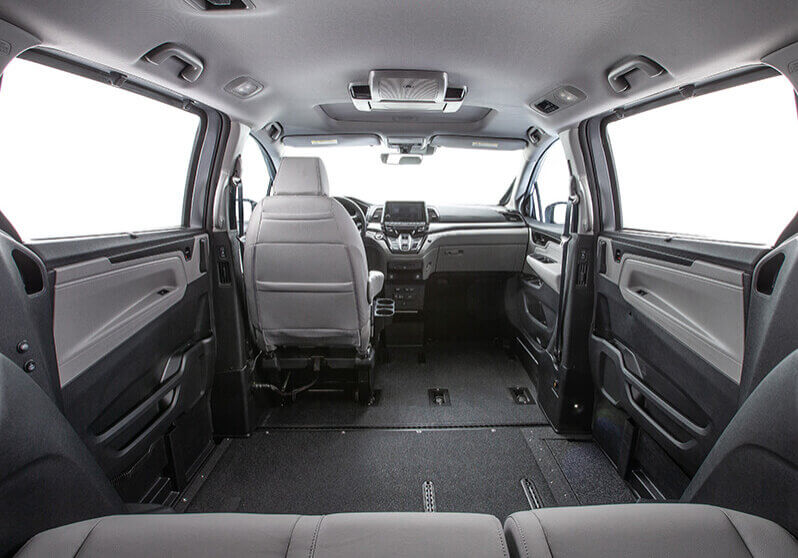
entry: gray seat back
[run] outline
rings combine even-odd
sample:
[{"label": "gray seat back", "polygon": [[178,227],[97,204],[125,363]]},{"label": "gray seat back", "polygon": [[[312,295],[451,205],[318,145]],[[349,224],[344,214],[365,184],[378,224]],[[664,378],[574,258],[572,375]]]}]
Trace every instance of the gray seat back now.
[{"label": "gray seat back", "polygon": [[264,350],[272,350],[278,347],[353,347],[364,353],[370,340],[370,306],[367,293],[368,271],[364,245],[356,226],[343,206],[329,196],[326,170],[319,158],[283,158],[273,184],[273,193],[257,205],[250,219],[246,235],[243,265],[249,317],[257,344]]},{"label": "gray seat back", "polygon": [[798,351],[794,351],[778,364],[761,382],[743,404],[722,434],[684,492],[682,501],[716,505],[768,518],[798,536],[798,434]]}]

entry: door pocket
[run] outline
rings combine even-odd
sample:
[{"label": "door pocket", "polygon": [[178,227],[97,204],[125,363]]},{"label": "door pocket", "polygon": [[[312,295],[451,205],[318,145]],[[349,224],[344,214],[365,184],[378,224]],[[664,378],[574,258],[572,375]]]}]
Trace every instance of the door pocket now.
[{"label": "door pocket", "polygon": [[697,448],[698,441],[708,439],[713,433],[712,425],[708,417],[702,416],[699,423],[667,400],[647,383],[641,371],[642,367],[630,351],[620,349],[606,339],[591,335],[591,362],[595,363],[596,382],[603,395],[616,406],[620,405],[627,409],[636,419],[646,424],[663,438],[668,444],[682,452],[688,452]]}]

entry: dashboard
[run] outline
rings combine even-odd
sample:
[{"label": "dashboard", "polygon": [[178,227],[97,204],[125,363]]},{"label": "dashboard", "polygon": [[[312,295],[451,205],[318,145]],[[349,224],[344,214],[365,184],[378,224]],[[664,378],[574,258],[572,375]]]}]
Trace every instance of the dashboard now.
[{"label": "dashboard", "polygon": [[395,299],[397,312],[413,313],[423,310],[426,280],[434,273],[517,273],[523,270],[529,238],[529,231],[521,215],[515,211],[498,206],[430,206],[421,201],[389,201],[382,205],[363,205],[367,223],[364,239],[370,269],[382,271],[387,279],[383,296]]}]

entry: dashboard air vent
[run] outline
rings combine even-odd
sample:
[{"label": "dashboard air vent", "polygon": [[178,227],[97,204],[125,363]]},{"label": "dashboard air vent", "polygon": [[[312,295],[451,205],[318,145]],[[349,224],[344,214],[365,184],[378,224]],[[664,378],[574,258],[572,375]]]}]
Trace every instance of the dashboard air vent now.
[{"label": "dashboard air vent", "polygon": [[377,207],[379,208],[376,208],[371,216],[370,221],[373,222],[380,222],[382,221],[383,209],[382,207]]},{"label": "dashboard air vent", "polygon": [[429,221],[432,222],[436,222],[440,220],[440,217],[438,212],[435,208],[429,207],[428,209],[428,213]]},{"label": "dashboard air vent", "polygon": [[518,213],[510,212],[502,212],[502,214],[506,221],[511,222],[522,222],[522,218]]}]

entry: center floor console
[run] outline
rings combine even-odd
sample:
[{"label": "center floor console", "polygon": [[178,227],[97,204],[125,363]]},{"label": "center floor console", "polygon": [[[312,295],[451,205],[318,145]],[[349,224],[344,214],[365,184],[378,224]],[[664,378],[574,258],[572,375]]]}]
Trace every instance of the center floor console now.
[{"label": "center floor console", "polygon": [[425,291],[423,261],[419,254],[426,240],[429,229],[429,217],[425,202],[390,201],[385,203],[382,216],[382,236],[390,254],[397,256],[388,258],[385,291],[385,295],[394,301],[396,315],[386,333],[386,346],[391,347],[415,347],[421,349],[423,345],[424,329],[423,325],[424,291]]},{"label": "center floor console", "polygon": [[388,271],[386,295],[394,300],[396,311],[401,312],[419,312],[423,310],[424,296],[423,264],[421,260],[402,260],[388,262]]}]

